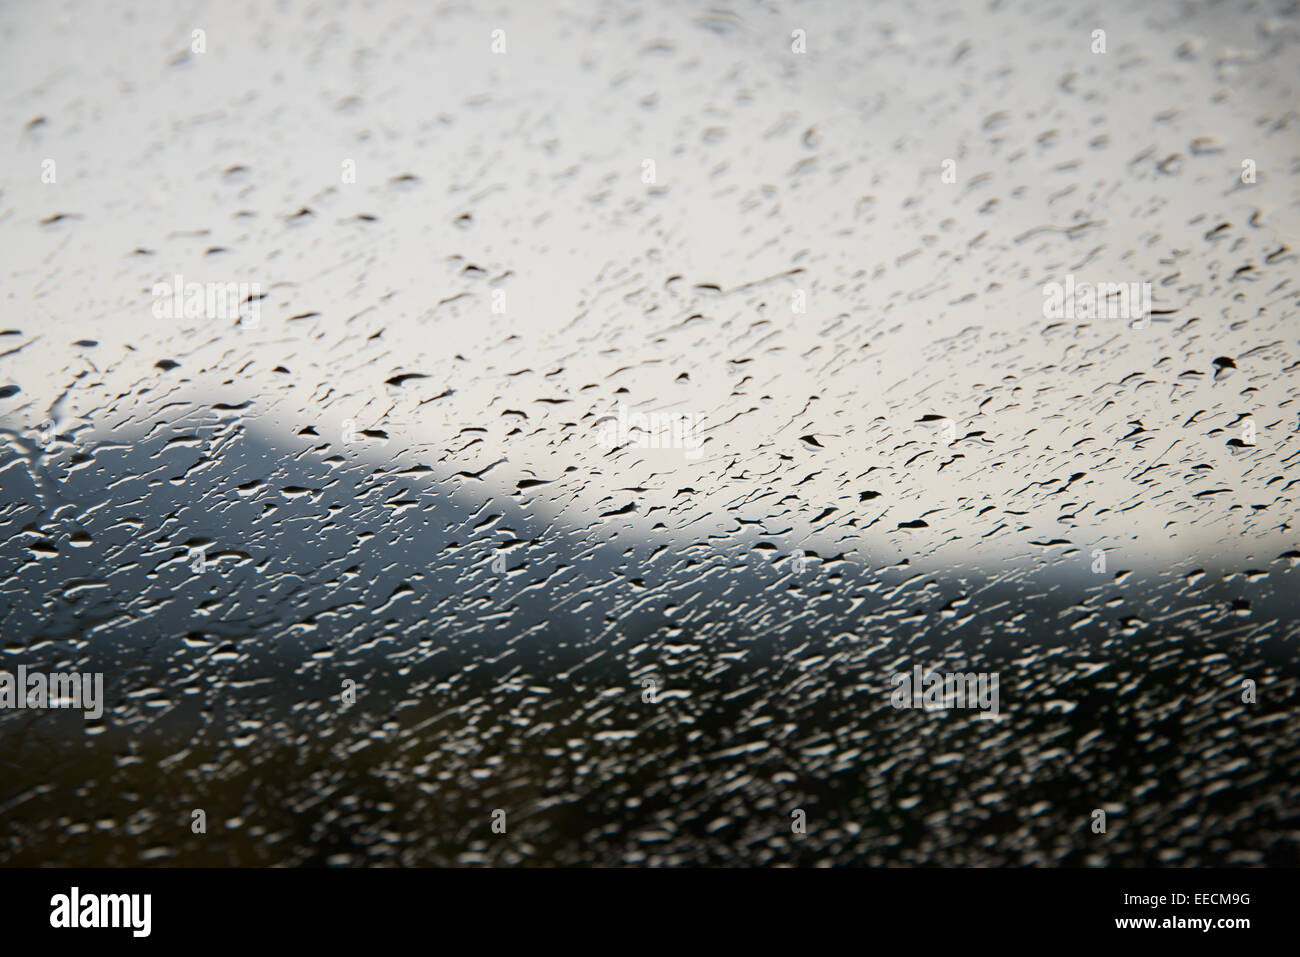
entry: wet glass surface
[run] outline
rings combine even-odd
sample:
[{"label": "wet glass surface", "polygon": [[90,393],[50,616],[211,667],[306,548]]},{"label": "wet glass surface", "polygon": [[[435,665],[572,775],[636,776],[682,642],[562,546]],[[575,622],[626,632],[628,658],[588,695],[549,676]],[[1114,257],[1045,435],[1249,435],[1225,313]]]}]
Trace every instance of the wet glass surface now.
[{"label": "wet glass surface", "polygon": [[[0,708],[0,862],[14,864],[837,864],[1296,865],[1297,721],[1297,229],[1300,225],[1300,18],[1293,5],[961,4],[642,5],[638,3],[474,5],[12,4],[0,10],[0,276],[0,669],[104,674],[104,711]],[[998,713],[896,706],[894,678],[917,669],[999,676]],[[1134,318],[1076,302],[1054,314],[1052,284],[1148,284],[1150,307]]]}]

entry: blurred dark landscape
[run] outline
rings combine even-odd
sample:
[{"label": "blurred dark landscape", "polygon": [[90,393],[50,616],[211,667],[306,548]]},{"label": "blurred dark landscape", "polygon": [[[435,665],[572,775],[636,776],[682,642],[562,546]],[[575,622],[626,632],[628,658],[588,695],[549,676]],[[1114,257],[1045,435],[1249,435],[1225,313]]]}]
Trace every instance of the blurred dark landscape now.
[{"label": "blurred dark landscape", "polygon": [[[1294,2],[1008,3],[503,3],[146,3],[14,0],[0,14],[0,555],[0,669],[103,673],[108,706],[97,721],[70,709],[0,709],[0,866],[793,866],[1296,867],[1300,842],[1300,548],[1295,487],[1300,481],[1300,10]],[[918,669],[999,677],[999,716],[894,707],[892,678]],[[1147,289],[1149,314],[1052,313],[1049,290],[1076,281]],[[178,275],[204,290],[242,288],[232,308],[155,309]]]},{"label": "blurred dark landscape", "polygon": [[[1102,577],[1044,562],[1010,582],[975,566],[956,576],[809,557],[798,574],[781,551],[666,546],[630,533],[545,528],[511,498],[467,504],[445,490],[455,477],[319,465],[320,454],[268,447],[245,436],[214,457],[169,451],[163,435],[94,457],[94,469],[45,472],[80,515],[109,488],[131,507],[96,508],[79,527],[94,544],[33,560],[28,529],[40,507],[9,508],[3,570],[30,583],[26,600],[5,605],[6,659],[49,670],[103,671],[109,676],[106,717],[88,725],[79,712],[7,713],[0,720],[8,863],[65,865],[856,864],[1214,866],[1295,865],[1297,724],[1293,560],[1279,557],[1256,574],[1186,567],[1142,576],[1120,570]],[[1002,720],[986,723],[972,713],[899,712],[890,706],[888,676],[917,662],[943,670],[999,672]],[[172,521],[208,541],[207,558],[233,568],[193,573],[187,548],[116,532],[128,513]],[[22,469],[0,469],[5,501],[34,503],[41,495]],[[120,594],[146,604],[154,593],[168,597],[147,621],[123,612]],[[56,592],[60,581],[92,582],[104,567],[122,568],[71,599]],[[366,517],[399,496],[414,503],[397,522]],[[1248,617],[1233,610],[1244,578],[1255,579]],[[295,528],[308,515],[332,516],[308,541]],[[809,833],[796,838],[787,825],[794,807],[808,812]],[[267,475],[286,486],[323,491],[286,503]],[[491,810],[506,809],[510,841],[490,833]],[[344,678],[357,682],[357,703],[345,711],[339,698]],[[160,481],[195,465],[212,481]],[[1108,810],[1108,834],[1089,831],[1092,808]],[[746,610],[761,602],[767,633],[755,634]],[[1243,676],[1258,683],[1259,704],[1241,703]],[[206,809],[208,833],[190,833],[191,809]],[[486,625],[474,610],[488,599],[500,614]],[[498,514],[496,540],[472,530]],[[658,701],[643,701],[643,679],[656,681]],[[377,537],[362,551],[350,545],[367,530]],[[245,498],[233,490],[256,480],[261,492]],[[509,555],[505,574],[490,568],[497,553]],[[1129,614],[1137,607],[1160,610],[1144,622]],[[273,596],[270,580],[295,584]]]}]

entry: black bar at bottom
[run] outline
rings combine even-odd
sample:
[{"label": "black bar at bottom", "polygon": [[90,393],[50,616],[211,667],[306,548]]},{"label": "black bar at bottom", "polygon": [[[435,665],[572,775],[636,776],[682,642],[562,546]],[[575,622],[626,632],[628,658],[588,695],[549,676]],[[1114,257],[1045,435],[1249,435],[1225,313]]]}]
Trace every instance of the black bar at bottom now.
[{"label": "black bar at bottom", "polygon": [[[0,905],[6,942],[68,938],[161,942],[244,943],[270,938],[330,946],[411,937],[463,947],[477,939],[495,946],[514,938],[533,947],[547,939],[613,943],[638,938],[653,946],[688,942],[705,930],[728,950],[749,939],[767,948],[786,940],[803,945],[836,940],[845,932],[865,946],[902,934],[904,939],[962,944],[983,938],[991,944],[1126,940],[1183,945],[1194,936],[1216,946],[1294,940],[1296,874],[1291,870],[953,870],[919,869],[794,871],[788,870],[574,870],[0,869]],[[84,927],[90,923],[118,923],[118,927]]]}]

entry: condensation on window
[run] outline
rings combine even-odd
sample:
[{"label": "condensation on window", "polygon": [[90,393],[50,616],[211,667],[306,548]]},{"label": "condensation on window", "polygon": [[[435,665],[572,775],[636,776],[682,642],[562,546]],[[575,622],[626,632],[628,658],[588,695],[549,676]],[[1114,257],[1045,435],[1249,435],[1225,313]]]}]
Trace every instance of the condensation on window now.
[{"label": "condensation on window", "polygon": [[1186,8],[1182,4],[974,5],[953,3],[363,5],[13,3],[0,10],[0,302],[0,669],[103,676],[102,715],[64,698],[0,709],[0,862],[15,864],[599,864],[1296,865],[1297,783],[1297,252],[1300,223],[1300,20],[1286,3]]}]

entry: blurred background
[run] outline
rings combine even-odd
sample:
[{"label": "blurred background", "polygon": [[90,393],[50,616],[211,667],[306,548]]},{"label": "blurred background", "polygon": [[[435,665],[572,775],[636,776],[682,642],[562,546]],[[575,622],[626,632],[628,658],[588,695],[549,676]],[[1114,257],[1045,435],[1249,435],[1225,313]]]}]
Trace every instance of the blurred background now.
[{"label": "blurred background", "polygon": [[[1294,3],[740,3],[19,3],[0,8],[0,670],[104,672],[106,712],[0,710],[0,863],[14,865],[865,865],[1225,866],[1297,864],[1297,434],[1300,10]],[[915,668],[1000,676],[1000,716],[893,708],[891,677]],[[1151,284],[1147,320],[1045,317],[1044,286],[1067,280]],[[238,309],[161,316],[156,286],[257,286]],[[617,413],[694,418],[693,449],[600,429]]]}]

